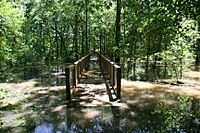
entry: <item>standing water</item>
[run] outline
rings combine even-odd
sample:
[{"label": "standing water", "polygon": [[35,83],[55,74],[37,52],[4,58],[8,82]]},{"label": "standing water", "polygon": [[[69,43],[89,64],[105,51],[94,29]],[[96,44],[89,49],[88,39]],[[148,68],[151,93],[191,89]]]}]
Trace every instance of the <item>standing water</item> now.
[{"label": "standing water", "polygon": [[[200,99],[199,95],[200,87],[197,83],[195,85],[186,87],[156,84],[148,82],[132,82],[132,81],[122,84],[122,93],[120,105],[116,102],[106,103],[100,101],[97,103],[104,103],[95,106],[82,106],[88,102],[93,102],[90,100],[85,100],[84,103],[75,100],[69,101],[64,100],[66,99],[64,77],[62,72],[58,73],[53,71],[44,71],[40,78],[35,79],[32,87],[25,82],[25,86],[23,91],[28,91],[24,93],[22,91],[18,94],[24,94],[25,99],[21,97],[21,100],[15,104],[6,106],[1,106],[0,132],[27,133],[27,132],[36,133],[80,133],[86,132],[89,133],[109,133],[113,132],[126,133],[148,133],[152,132],[187,133],[198,133],[200,128]],[[18,83],[14,92],[23,83]],[[96,68],[94,62],[91,67]],[[15,85],[11,84],[11,89]]]}]

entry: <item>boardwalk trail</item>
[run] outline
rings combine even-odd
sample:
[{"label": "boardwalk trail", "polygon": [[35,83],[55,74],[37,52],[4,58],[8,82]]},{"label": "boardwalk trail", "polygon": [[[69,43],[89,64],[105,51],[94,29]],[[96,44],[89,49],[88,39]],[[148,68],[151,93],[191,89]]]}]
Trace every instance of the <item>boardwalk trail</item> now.
[{"label": "boardwalk trail", "polygon": [[[76,88],[75,92],[72,97],[73,104],[84,106],[97,106],[101,105],[108,106],[113,104],[113,102],[110,102],[108,93],[109,94],[106,87],[106,82],[101,71],[100,72],[100,67],[97,60],[91,60],[88,71],[84,71],[82,76],[80,82]],[[117,103],[116,101],[115,104]]]}]

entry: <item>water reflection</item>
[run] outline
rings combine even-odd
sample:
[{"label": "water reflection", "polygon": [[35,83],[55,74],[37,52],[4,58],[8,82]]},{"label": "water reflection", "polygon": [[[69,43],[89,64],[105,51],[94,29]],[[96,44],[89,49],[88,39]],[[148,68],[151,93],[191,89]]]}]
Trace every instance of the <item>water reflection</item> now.
[{"label": "water reflection", "polygon": [[36,127],[35,131],[32,133],[52,133],[54,128],[55,127],[51,124],[45,124],[41,125],[38,125],[40,126]]},{"label": "water reflection", "polygon": [[181,133],[198,133],[200,128],[200,101],[186,96],[181,96],[169,95],[168,98],[174,100],[174,104],[170,103],[158,103],[154,106],[144,107],[140,106],[140,107],[129,104],[127,108],[116,107],[112,106],[108,107],[107,106],[101,107],[89,107],[71,106],[67,107],[60,112],[52,115],[53,119],[47,121],[47,125],[45,121],[41,122],[36,122],[40,125],[37,125],[33,133],[56,133],[60,132],[65,133],[65,132],[74,133],[85,133],[83,132],[92,133],[102,133],[106,132],[133,133],[143,133],[158,132]]}]

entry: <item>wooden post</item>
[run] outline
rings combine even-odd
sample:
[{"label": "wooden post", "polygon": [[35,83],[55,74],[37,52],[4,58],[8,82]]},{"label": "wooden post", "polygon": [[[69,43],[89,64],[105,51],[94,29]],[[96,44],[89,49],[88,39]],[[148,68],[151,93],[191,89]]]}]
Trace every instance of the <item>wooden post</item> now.
[{"label": "wooden post", "polygon": [[116,72],[117,80],[117,99],[120,99],[121,97],[121,67],[117,66],[119,67],[116,67],[116,71],[117,73]]},{"label": "wooden post", "polygon": [[66,69],[65,67],[65,72],[66,86],[66,100],[70,100],[71,98],[70,84],[70,69],[69,65]]},{"label": "wooden post", "polygon": [[113,87],[114,85],[114,80],[112,79],[114,79],[113,75],[114,77],[114,63],[112,62],[110,62],[110,82]]},{"label": "wooden post", "polygon": [[113,76],[112,81],[113,84],[112,84],[114,88],[115,84],[115,75],[116,77],[115,72],[115,65],[113,63],[112,70],[113,68],[112,75],[113,75],[112,78]]},{"label": "wooden post", "polygon": [[78,62],[77,65],[77,75],[78,83],[80,83],[80,76],[79,78],[80,72],[80,62]]},{"label": "wooden post", "polygon": [[101,71],[102,69],[102,60],[100,55],[98,53],[98,58]]},{"label": "wooden post", "polygon": [[108,77],[109,73],[109,69],[108,68],[109,62],[108,58],[106,61],[106,67],[105,65],[106,69],[105,67],[106,72],[106,76],[108,79],[109,75]]},{"label": "wooden post", "polygon": [[77,84],[76,71],[76,64],[74,64],[73,69],[73,75],[72,73],[73,77],[73,85],[75,88]]},{"label": "wooden post", "polygon": [[109,61],[108,66],[108,77],[109,81],[111,77],[110,72],[111,74],[111,69],[110,69],[111,67],[111,63]]}]

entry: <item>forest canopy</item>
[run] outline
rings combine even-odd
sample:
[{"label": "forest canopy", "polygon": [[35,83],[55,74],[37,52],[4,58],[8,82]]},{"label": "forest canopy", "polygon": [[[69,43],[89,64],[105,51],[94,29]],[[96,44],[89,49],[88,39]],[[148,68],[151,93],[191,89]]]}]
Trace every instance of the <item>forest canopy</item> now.
[{"label": "forest canopy", "polygon": [[[161,61],[165,66],[173,69],[177,76],[181,77],[181,71],[193,63],[199,64],[200,60],[200,48],[198,40],[200,29],[200,1],[198,0],[37,0],[33,1],[29,0],[2,0],[0,3],[0,66],[1,79],[5,76],[4,72],[13,67],[19,67],[24,71],[26,68],[41,65],[63,64],[75,61],[88,53],[95,52],[99,52],[114,60],[116,53],[121,59],[121,63],[126,64],[129,62],[134,66],[137,62],[146,61],[147,70],[151,61]],[[124,65],[124,69],[128,69],[130,64]]]}]

